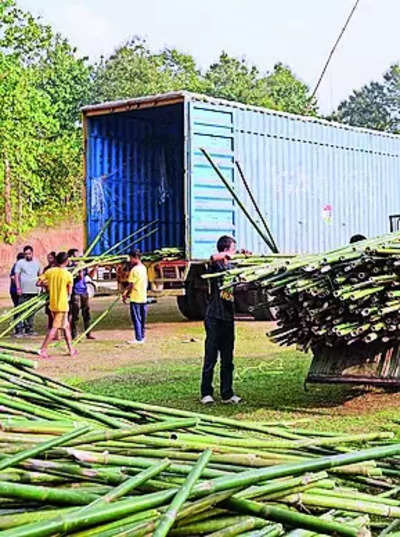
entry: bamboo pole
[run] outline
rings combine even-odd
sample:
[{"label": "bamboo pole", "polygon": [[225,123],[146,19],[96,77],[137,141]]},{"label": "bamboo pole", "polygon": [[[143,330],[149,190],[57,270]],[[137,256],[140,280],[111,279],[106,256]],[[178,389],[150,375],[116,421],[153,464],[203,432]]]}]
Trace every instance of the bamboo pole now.
[{"label": "bamboo pole", "polygon": [[153,533],[153,537],[165,537],[173,525],[176,519],[179,510],[190,494],[193,488],[201,475],[211,456],[211,450],[206,449],[199,458],[193,469],[189,474],[185,482],[176,494],[167,510],[160,519]]},{"label": "bamboo pole", "polygon": [[243,171],[239,162],[235,159],[235,164],[238,170],[243,183],[248,194],[259,217],[263,225],[269,239],[270,243],[272,247],[271,250],[275,253],[279,253],[279,251],[265,218],[261,211],[246,179]]},{"label": "bamboo pole", "polygon": [[100,240],[106,230],[110,224],[112,220],[112,217],[109,217],[100,230],[92,242],[88,247],[82,256],[86,257],[88,256]]},{"label": "bamboo pole", "polygon": [[134,236],[155,224],[158,223],[159,219],[155,219],[149,223],[144,225],[137,230],[118,242],[110,248],[104,252],[103,252],[102,256],[106,256],[109,252],[121,246],[121,244],[122,244],[127,241]]},{"label": "bamboo pole", "polygon": [[61,436],[38,445],[30,449],[21,452],[0,462],[0,471],[15,465],[24,460],[44,452],[52,448],[65,444],[69,441],[72,440],[85,433],[89,430],[89,426],[85,426],[65,434]]},{"label": "bamboo pole", "polygon": [[77,336],[73,342],[75,345],[81,342],[84,337],[88,334],[109,314],[120,299],[120,295],[118,295],[107,309],[98,316],[84,332]]},{"label": "bamboo pole", "polygon": [[215,163],[212,158],[209,154],[204,148],[200,148],[200,149],[216,173],[232,196],[235,201],[243,212],[249,221],[263,240],[273,252],[273,246],[270,242],[269,239],[261,229],[255,221],[228,181],[223,175],[219,168]]}]

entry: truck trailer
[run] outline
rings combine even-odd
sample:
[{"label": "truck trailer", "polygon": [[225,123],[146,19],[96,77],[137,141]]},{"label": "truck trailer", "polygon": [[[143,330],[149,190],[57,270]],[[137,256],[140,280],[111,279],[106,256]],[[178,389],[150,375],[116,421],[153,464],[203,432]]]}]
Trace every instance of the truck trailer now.
[{"label": "truck trailer", "polygon": [[[179,308],[186,317],[197,320],[202,317],[208,294],[208,285],[201,277],[218,237],[225,234],[235,237],[239,247],[258,254],[270,253],[267,246],[244,215],[200,150],[205,148],[243,201],[250,206],[248,195],[237,173],[235,159],[240,164],[281,252],[290,254],[323,251],[344,245],[356,232],[371,237],[388,231],[389,221],[392,229],[398,229],[400,220],[400,136],[331,122],[309,116],[305,117],[181,91],[92,105],[82,108],[85,157],[84,197],[86,242],[90,243],[110,217],[111,223],[92,253],[99,254],[144,225],[158,219],[158,231],[136,246],[144,253],[167,247],[180,247],[183,252],[183,259],[159,262],[152,268],[151,291],[152,295],[172,294],[177,296]],[[257,301],[256,295],[247,295],[243,309]]]}]

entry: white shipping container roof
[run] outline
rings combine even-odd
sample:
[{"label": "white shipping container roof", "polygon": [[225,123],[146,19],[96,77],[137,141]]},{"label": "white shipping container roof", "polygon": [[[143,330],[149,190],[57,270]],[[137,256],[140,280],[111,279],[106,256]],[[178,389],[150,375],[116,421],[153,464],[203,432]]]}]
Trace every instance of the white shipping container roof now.
[{"label": "white shipping container roof", "polygon": [[323,119],[312,116],[304,116],[241,103],[224,99],[216,98],[186,91],[174,91],[160,94],[146,96],[87,105],[81,108],[82,113],[90,115],[95,111],[97,116],[102,110],[106,113],[115,113],[127,111],[143,106],[145,107],[160,106],[164,103],[169,104],[172,100],[177,102],[187,100],[208,103],[214,105],[253,111],[276,116],[289,118],[311,123],[315,123],[327,126],[334,127],[346,130],[372,134],[378,136],[393,138],[400,140],[400,135],[390,133],[367,128],[353,126]]}]

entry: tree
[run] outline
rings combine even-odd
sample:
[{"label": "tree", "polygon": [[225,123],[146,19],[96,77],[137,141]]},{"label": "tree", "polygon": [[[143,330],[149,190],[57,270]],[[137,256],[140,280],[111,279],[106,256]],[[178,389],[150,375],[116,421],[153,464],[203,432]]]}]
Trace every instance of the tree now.
[{"label": "tree", "polygon": [[264,106],[269,108],[273,107],[273,103],[266,91],[265,84],[265,80],[261,78],[258,69],[254,66],[248,66],[245,59],[240,60],[229,56],[226,52],[222,52],[217,62],[211,65],[205,74],[206,86],[206,91],[209,95],[220,98],[237,101],[246,104]]},{"label": "tree", "polygon": [[38,171],[38,156],[43,150],[43,141],[56,135],[58,125],[52,114],[52,106],[49,98],[44,92],[36,88],[35,84],[34,71],[23,68],[15,56],[0,54],[0,153],[1,157],[0,174],[2,190],[2,207],[4,211],[4,224],[0,229],[7,240],[11,241],[16,232],[22,232],[31,221],[34,210],[44,201],[42,185]]},{"label": "tree", "polygon": [[91,94],[91,68],[86,57],[81,58],[77,57],[76,49],[71,46],[68,41],[59,34],[53,32],[50,26],[43,24],[29,13],[19,9],[13,1],[9,0],[8,8],[4,10],[0,20],[3,24],[4,29],[0,42],[0,50],[9,55],[15,56],[24,67],[37,70],[37,86],[48,94],[55,107],[61,129],[68,128],[74,128],[76,122],[79,118],[79,110],[81,106],[89,102]]},{"label": "tree", "polygon": [[223,52],[217,62],[213,64],[203,73],[197,68],[193,57],[173,49],[166,48],[158,53],[152,53],[145,40],[136,37],[119,48],[107,59],[102,59],[96,67],[95,74],[95,101],[102,101],[129,98],[176,90],[184,90],[206,94],[214,97],[237,101],[247,104],[260,106],[297,113],[316,113],[316,102],[309,106],[309,89],[305,84],[298,80],[288,67],[278,64],[274,67],[273,73],[262,76],[256,66],[248,64],[247,60],[234,58]]},{"label": "tree", "polygon": [[66,40],[31,15],[18,8],[13,0],[1,3],[0,16],[0,133],[0,188],[3,195],[0,201],[0,209],[3,209],[4,220],[0,228],[0,235],[10,240],[19,232],[23,231],[36,223],[39,214],[43,216],[54,212],[59,213],[81,202],[81,131],[78,123],[80,106],[88,101],[91,89],[90,68],[85,58],[78,58],[75,51]]},{"label": "tree", "polygon": [[193,91],[201,91],[202,86],[199,72],[196,68],[194,59],[189,55],[182,54],[175,49],[165,49],[154,55],[148,47],[146,41],[138,37],[135,37],[120,47],[107,59],[102,58],[95,70],[94,83],[94,99],[98,102],[108,100],[113,100],[136,97],[181,89]]},{"label": "tree", "polygon": [[283,111],[300,114],[316,114],[316,101],[310,103],[309,87],[294,76],[290,68],[280,63],[275,64],[273,72],[262,76],[256,66],[248,65],[245,59],[232,58],[223,51],[217,63],[211,65],[205,75],[207,83],[207,93],[213,96],[233,100],[247,104],[260,106]]},{"label": "tree", "polygon": [[315,99],[310,102],[310,91],[307,85],[298,79],[293,73],[290,68],[280,63],[274,66],[273,72],[268,75],[265,79],[265,90],[273,104],[271,107],[275,109],[291,113],[310,115],[316,115],[317,111],[317,103]]},{"label": "tree", "polygon": [[337,110],[330,117],[330,119],[352,125],[396,133],[400,133],[400,68],[399,64],[393,64],[383,76],[383,80],[379,82],[375,81],[363,86],[360,90],[354,90],[352,94],[344,101],[339,105]]}]

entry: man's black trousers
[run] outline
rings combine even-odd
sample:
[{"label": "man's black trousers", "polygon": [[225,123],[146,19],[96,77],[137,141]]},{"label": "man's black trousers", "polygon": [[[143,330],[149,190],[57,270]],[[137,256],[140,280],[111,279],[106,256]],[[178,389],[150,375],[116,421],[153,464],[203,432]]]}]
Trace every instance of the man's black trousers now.
[{"label": "man's black trousers", "polygon": [[207,395],[213,396],[213,385],[212,387],[214,369],[219,355],[221,360],[220,369],[220,386],[221,396],[223,400],[228,399],[233,396],[233,372],[234,368],[233,361],[234,339],[234,321],[228,321],[212,318],[205,318],[206,337],[205,346],[205,354],[202,374],[201,391],[202,398]]},{"label": "man's black trousers", "polygon": [[81,309],[84,328],[85,331],[89,328],[91,319],[90,313],[89,300],[89,294],[72,294],[70,301],[70,322],[72,339],[75,339],[77,335],[77,327],[79,319],[79,314]]}]

